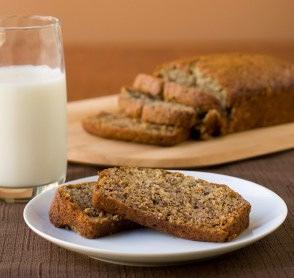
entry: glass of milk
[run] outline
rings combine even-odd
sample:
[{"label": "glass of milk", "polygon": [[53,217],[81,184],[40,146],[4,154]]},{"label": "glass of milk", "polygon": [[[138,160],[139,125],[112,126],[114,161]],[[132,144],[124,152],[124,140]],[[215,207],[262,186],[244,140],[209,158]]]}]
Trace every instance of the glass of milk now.
[{"label": "glass of milk", "polygon": [[[61,29],[57,18],[46,16],[13,16],[11,17],[0,18],[0,198],[9,201],[31,198],[37,192],[49,185],[53,186],[65,181],[67,164],[66,149],[66,83]],[[29,194],[27,188],[31,188],[33,194]]]}]

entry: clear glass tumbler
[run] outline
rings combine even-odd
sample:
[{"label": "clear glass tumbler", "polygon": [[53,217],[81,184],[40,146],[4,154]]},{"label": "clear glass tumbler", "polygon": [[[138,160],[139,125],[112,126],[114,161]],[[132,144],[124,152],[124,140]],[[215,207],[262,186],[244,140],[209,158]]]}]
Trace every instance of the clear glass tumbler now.
[{"label": "clear glass tumbler", "polygon": [[67,163],[66,152],[66,83],[61,28],[57,18],[44,16],[12,16],[10,17],[0,18],[0,198],[8,202],[29,199],[35,194],[46,186],[53,186],[65,181]]}]

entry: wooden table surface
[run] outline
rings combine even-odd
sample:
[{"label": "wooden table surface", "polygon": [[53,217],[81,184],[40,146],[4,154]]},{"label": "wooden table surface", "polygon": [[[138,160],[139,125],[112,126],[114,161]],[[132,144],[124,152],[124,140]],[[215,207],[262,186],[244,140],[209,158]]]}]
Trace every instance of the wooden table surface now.
[{"label": "wooden table surface", "polygon": [[[156,268],[148,268],[121,266],[105,263],[65,250],[50,243],[39,237],[26,227],[22,217],[23,204],[8,204],[0,203],[0,277],[166,277],[294,277],[294,150],[289,151],[245,161],[202,169],[196,169],[240,177],[266,186],[281,196],[287,203],[289,210],[288,216],[284,224],[275,232],[264,239],[248,247],[220,257],[205,261],[192,263],[188,265]],[[150,72],[156,63],[183,56],[214,51],[230,50],[267,51],[294,61],[294,55],[293,46],[285,45],[250,44],[239,46],[234,44],[223,46],[172,46],[152,46],[148,47],[120,46],[101,47],[87,46],[66,47],[66,58],[69,94],[69,100],[73,100],[97,96],[117,92],[121,85],[130,83],[137,72]],[[69,164],[67,179],[70,180],[96,174],[97,167],[74,164]]]}]

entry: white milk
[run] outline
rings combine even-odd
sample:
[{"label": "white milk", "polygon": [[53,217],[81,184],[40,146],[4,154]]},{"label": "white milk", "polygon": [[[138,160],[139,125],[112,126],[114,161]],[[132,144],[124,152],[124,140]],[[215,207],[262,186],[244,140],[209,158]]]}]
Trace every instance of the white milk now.
[{"label": "white milk", "polygon": [[0,67],[0,186],[12,187],[38,186],[58,181],[65,175],[66,169],[66,86],[65,75],[58,69],[51,69],[46,66],[36,66],[26,65],[24,66],[18,66]]}]

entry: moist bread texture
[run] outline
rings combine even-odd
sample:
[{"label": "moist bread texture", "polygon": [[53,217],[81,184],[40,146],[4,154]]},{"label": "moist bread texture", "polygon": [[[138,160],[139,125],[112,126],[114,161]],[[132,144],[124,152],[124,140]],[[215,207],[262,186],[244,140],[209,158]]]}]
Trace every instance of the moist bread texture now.
[{"label": "moist bread texture", "polygon": [[119,107],[122,112],[130,117],[134,117],[142,119],[143,121],[158,124],[172,125],[186,128],[190,128],[195,124],[196,120],[196,114],[194,109],[188,106],[176,103],[172,103],[158,100],[153,97],[133,89],[122,88],[121,94],[119,96]]},{"label": "moist bread texture", "polygon": [[96,185],[96,182],[67,185],[59,187],[50,208],[49,215],[50,220],[54,226],[62,228],[69,228],[80,234],[82,236],[89,238],[95,238],[115,233],[123,230],[135,228],[136,224],[124,219],[120,216],[108,213],[103,210],[92,207],[92,195],[93,189]]},{"label": "moist bread texture", "polygon": [[178,173],[155,169],[122,167],[120,168],[111,168],[104,170],[100,173],[100,178],[93,194],[93,205],[100,208],[120,215],[139,224],[175,235],[176,236],[192,240],[222,242],[232,240],[248,227],[249,223],[250,204],[238,194],[225,185],[214,184]]},{"label": "moist bread texture", "polygon": [[218,98],[212,93],[208,91],[202,90],[200,88],[192,87],[186,87],[182,85],[178,84],[174,82],[166,82],[164,85],[164,91],[163,93],[165,102],[166,101],[180,103],[189,106],[193,107],[196,111],[201,113],[206,112],[211,109],[215,109],[221,111],[222,109],[221,104]]},{"label": "moist bread texture", "polygon": [[83,120],[83,126],[86,131],[94,135],[106,138],[127,141],[165,146],[171,146],[187,140],[189,136],[189,130],[174,126],[154,124],[145,122],[136,118],[131,118],[121,113],[114,113],[102,112],[95,116],[91,116]]},{"label": "moist bread texture", "polygon": [[[294,104],[294,66],[289,63],[267,55],[255,54],[246,54],[232,53],[230,54],[220,54],[201,56],[188,59],[171,62],[157,68],[154,73],[156,77],[161,78],[166,82],[172,82],[188,88],[195,88],[202,91],[208,92],[218,99],[226,116],[220,115],[226,123],[222,130],[222,134],[230,133],[244,130],[273,125],[294,121],[294,109],[292,108]],[[178,102],[183,102],[179,96],[173,99]]]}]

